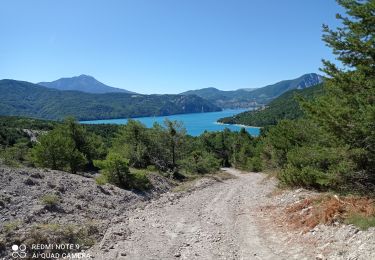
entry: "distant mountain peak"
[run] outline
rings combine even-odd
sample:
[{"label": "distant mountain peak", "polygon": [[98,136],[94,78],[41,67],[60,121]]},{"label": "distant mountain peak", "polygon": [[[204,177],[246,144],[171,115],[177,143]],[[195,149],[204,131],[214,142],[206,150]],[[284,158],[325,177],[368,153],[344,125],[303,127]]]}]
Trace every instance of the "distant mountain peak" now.
[{"label": "distant mountain peak", "polygon": [[81,75],[73,77],[71,78],[75,78],[88,79],[92,79],[97,81],[98,80],[93,77],[93,76],[85,74],[81,74]]},{"label": "distant mountain peak", "polygon": [[320,75],[315,73],[309,73],[304,75],[303,75],[298,79],[302,79],[301,80],[298,84],[296,88],[298,89],[302,89],[306,88],[319,84],[323,82],[323,76]]},{"label": "distant mountain peak", "polygon": [[103,84],[92,76],[84,74],[80,74],[82,75],[76,76],[63,78],[50,82],[40,82],[36,84],[60,90],[74,90],[83,92],[100,94],[107,93],[111,93],[115,92],[124,93],[134,94],[135,93],[124,89],[116,88]]},{"label": "distant mountain peak", "polygon": [[198,89],[192,90],[188,90],[191,91],[203,91],[201,90],[206,91],[204,90],[211,91],[222,91],[214,87],[207,87],[205,88]]},{"label": "distant mountain peak", "polygon": [[202,90],[207,90],[218,91],[222,91],[214,87],[208,87],[206,88],[202,88]]}]

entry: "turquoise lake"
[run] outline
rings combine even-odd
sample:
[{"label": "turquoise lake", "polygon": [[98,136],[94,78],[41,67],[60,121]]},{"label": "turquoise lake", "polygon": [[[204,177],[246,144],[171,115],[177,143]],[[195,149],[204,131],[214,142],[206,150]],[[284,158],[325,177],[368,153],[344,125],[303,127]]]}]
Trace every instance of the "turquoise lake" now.
[{"label": "turquoise lake", "polygon": [[[197,113],[185,114],[181,114],[168,116],[150,117],[146,117],[134,118],[132,119],[137,120],[144,124],[148,127],[152,127],[153,123],[156,122],[162,124],[165,118],[167,118],[170,120],[175,120],[183,122],[188,134],[193,136],[197,136],[203,133],[205,130],[210,131],[220,131],[226,128],[234,131],[238,131],[244,126],[219,124],[216,122],[219,118],[231,116],[245,111],[247,110],[241,109],[239,110],[224,110],[219,112]],[[86,124],[126,124],[129,119],[110,119],[106,120],[81,121],[81,123]],[[256,127],[245,127],[248,132],[252,135],[255,136],[259,135],[260,129]]]}]

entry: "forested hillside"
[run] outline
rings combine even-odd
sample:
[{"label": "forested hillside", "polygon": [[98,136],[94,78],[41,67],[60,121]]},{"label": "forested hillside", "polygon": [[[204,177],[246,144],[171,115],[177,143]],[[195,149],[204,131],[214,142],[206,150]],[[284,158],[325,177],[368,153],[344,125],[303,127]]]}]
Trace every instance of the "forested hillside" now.
[{"label": "forested hillside", "polygon": [[295,79],[281,81],[267,86],[255,89],[240,89],[232,91],[224,91],[213,88],[207,88],[188,91],[180,94],[187,95],[196,95],[206,99],[222,108],[247,108],[261,105],[262,104],[267,104],[271,101],[289,90],[300,89],[304,89],[322,83],[323,79],[320,75],[313,73],[309,73]]},{"label": "forested hillside", "polygon": [[76,91],[62,91],[51,89],[27,82],[12,80],[0,80],[0,115],[26,116],[38,118],[51,119],[62,119],[67,116],[73,116],[80,120],[139,117],[146,116],[156,116],[186,113],[194,113],[220,111],[220,108],[205,100],[197,96],[171,95],[144,95],[120,93],[93,94]]},{"label": "forested hillside", "polygon": [[303,116],[303,112],[298,101],[298,97],[303,98],[307,100],[311,100],[316,97],[323,95],[323,85],[318,85],[313,87],[300,90],[292,90],[285,93],[272,101],[266,108],[261,110],[249,111],[238,114],[232,117],[228,117],[219,119],[218,122],[228,124],[238,124],[252,126],[256,126],[261,127],[271,125],[276,125],[280,121],[284,119],[295,119],[299,118]]}]

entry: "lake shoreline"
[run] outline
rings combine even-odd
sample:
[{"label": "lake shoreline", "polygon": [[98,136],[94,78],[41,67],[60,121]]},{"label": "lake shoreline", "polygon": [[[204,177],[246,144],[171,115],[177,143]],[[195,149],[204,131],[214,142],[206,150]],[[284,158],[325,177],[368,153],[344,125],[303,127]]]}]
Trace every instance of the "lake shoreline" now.
[{"label": "lake shoreline", "polygon": [[232,125],[237,126],[243,128],[255,128],[260,129],[263,127],[251,126],[240,124],[234,124],[222,123],[218,121],[216,121],[215,124],[222,125],[229,125],[227,126]]},{"label": "lake shoreline", "polygon": [[142,117],[132,118],[110,119],[98,120],[80,121],[81,124],[112,124],[121,125],[125,124],[130,120],[138,120],[147,127],[151,127],[155,123],[163,124],[164,120],[167,118],[173,121],[178,121],[182,122],[188,134],[194,136],[198,136],[207,131],[211,132],[216,131],[221,131],[227,128],[233,131],[238,131],[243,127],[252,135],[257,137],[260,133],[260,128],[256,127],[225,124],[219,124],[217,121],[221,118],[235,115],[243,112],[249,109],[227,109],[217,112],[192,113],[186,114],[179,114],[164,116]]}]

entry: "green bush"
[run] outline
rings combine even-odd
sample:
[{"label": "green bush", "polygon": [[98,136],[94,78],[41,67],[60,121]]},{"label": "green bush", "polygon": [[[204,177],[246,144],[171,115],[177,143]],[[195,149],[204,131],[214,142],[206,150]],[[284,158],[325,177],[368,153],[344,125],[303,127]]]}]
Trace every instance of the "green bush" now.
[{"label": "green bush", "polygon": [[100,178],[105,178],[108,182],[123,188],[127,188],[129,184],[129,177],[130,173],[128,165],[129,160],[124,158],[120,155],[114,152],[110,152],[107,156],[105,160],[98,160],[94,161],[94,165],[102,170],[101,173],[104,177]]},{"label": "green bush", "polygon": [[150,166],[147,166],[147,170],[151,172],[155,172],[159,170],[155,167],[157,166],[152,165],[148,165]]},{"label": "green bush", "polygon": [[2,121],[3,117],[0,117],[0,146],[12,146],[16,144],[17,143],[24,142],[28,142],[29,140],[27,134],[20,129],[11,127],[7,127],[9,126],[3,122]]},{"label": "green bush", "polygon": [[151,184],[150,181],[147,176],[148,175],[147,172],[143,171],[138,171],[140,172],[131,172],[131,174],[129,176],[129,181],[128,188],[132,189],[141,190],[146,190],[151,188]]},{"label": "green bush", "polygon": [[347,182],[349,176],[353,175],[354,165],[350,158],[348,150],[346,148],[338,147],[331,148],[316,146],[304,146],[300,147],[297,147],[291,150],[287,154],[287,162],[285,168],[280,172],[279,177],[281,181],[285,184],[293,186],[301,186],[313,188],[324,189],[329,187],[338,189]]},{"label": "green bush", "polygon": [[13,167],[18,167],[25,163],[28,159],[28,155],[29,149],[30,149],[26,143],[18,143],[13,146],[4,148],[5,149],[0,150],[0,158],[3,163],[4,164]]},{"label": "green bush", "polygon": [[105,175],[103,174],[98,175],[100,176],[95,177],[95,181],[97,185],[102,186],[100,185],[104,185],[108,183],[108,181]]},{"label": "green bush", "polygon": [[143,170],[134,169],[130,170],[128,166],[129,160],[124,158],[120,155],[112,151],[110,151],[105,160],[98,161],[94,161],[95,166],[101,169],[101,175],[95,178],[97,185],[103,185],[108,182],[122,188],[130,189],[143,190],[149,189],[152,186],[147,176],[147,171]]},{"label": "green bush", "polygon": [[193,151],[189,157],[182,161],[182,167],[187,171],[191,173],[205,174],[209,173],[213,173],[219,170],[220,168],[220,164],[219,160],[214,157],[213,155],[206,152],[200,151]]},{"label": "green bush", "polygon": [[41,197],[40,200],[44,205],[50,208],[53,208],[59,205],[60,203],[60,197],[58,195],[54,194],[46,194]]},{"label": "green bush", "polygon": [[326,132],[315,124],[308,120],[303,119],[294,121],[284,120],[274,127],[271,127],[264,138],[264,153],[266,158],[269,158],[271,165],[278,168],[282,168],[286,165],[288,152],[296,147],[304,146],[317,145],[327,146],[335,143],[335,139]]},{"label": "green bush", "polygon": [[262,159],[258,156],[254,156],[254,157],[248,159],[246,167],[248,170],[256,172],[261,172],[263,169],[263,163]]}]

